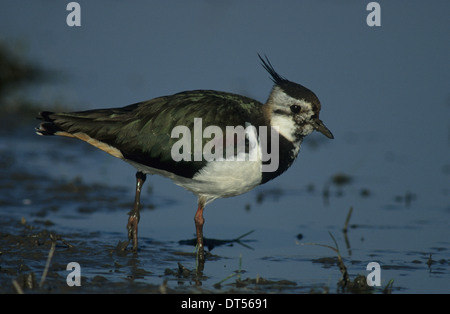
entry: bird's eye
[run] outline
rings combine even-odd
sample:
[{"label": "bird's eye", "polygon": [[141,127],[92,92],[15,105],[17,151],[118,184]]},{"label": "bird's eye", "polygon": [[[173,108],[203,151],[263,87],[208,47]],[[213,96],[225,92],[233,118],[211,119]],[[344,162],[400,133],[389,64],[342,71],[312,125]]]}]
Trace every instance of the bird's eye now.
[{"label": "bird's eye", "polygon": [[301,107],[298,105],[294,105],[290,106],[290,108],[292,113],[297,114],[301,111]]}]

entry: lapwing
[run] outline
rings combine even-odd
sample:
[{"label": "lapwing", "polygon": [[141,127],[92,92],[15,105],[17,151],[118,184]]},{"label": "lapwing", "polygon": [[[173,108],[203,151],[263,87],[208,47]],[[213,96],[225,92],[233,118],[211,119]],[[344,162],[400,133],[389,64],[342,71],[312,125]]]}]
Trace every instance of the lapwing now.
[{"label": "lapwing", "polygon": [[[239,195],[273,179],[288,169],[297,157],[303,138],[315,130],[333,140],[333,135],[319,118],[321,104],[317,96],[308,88],[288,80],[277,73],[267,57],[263,58],[258,54],[264,68],[269,74],[274,84],[266,103],[232,93],[210,90],[193,90],[160,97],[119,108],[89,110],[76,112],[40,112],[39,119],[44,120],[36,130],[38,135],[54,135],[80,139],[132,165],[137,169],[134,208],[130,211],[127,225],[128,237],[127,245],[132,241],[132,251],[138,251],[138,228],[141,190],[148,174],[158,174],[172,179],[174,183],[194,193],[198,198],[198,206],[194,217],[197,241],[197,257],[204,261],[203,231],[205,206],[216,199]],[[245,130],[244,134],[237,132],[226,132],[230,130]]]}]

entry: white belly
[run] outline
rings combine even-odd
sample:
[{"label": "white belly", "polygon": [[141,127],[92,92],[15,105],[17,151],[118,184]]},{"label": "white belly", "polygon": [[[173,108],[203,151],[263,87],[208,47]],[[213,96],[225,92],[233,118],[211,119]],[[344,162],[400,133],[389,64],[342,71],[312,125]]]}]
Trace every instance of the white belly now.
[{"label": "white belly", "polygon": [[261,171],[261,161],[212,161],[198,173],[194,176],[192,181],[187,184],[179,184],[182,186],[196,194],[207,196],[209,198],[219,198],[239,195],[249,191],[261,183],[262,176]]},{"label": "white belly", "polygon": [[204,196],[207,204],[217,198],[229,197],[239,195],[247,192],[259,185],[262,179],[261,166],[261,162],[260,158],[254,161],[247,160],[237,160],[233,161],[227,160],[216,160],[210,162],[191,179],[179,176],[164,170],[157,169],[128,161],[131,164],[139,170],[147,174],[158,174],[169,178],[173,180],[175,184],[181,186],[199,196]]}]

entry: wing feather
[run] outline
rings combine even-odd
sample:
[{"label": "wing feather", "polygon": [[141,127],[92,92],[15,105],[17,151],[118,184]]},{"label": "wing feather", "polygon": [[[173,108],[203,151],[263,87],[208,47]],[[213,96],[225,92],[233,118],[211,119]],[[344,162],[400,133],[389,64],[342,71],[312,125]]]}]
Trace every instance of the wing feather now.
[{"label": "wing feather", "polygon": [[[119,108],[90,110],[77,112],[63,113],[42,112],[39,117],[44,121],[37,130],[38,135],[59,135],[76,137],[89,143],[115,156],[120,157],[116,150],[122,154],[123,158],[150,167],[169,171],[183,177],[192,177],[207,161],[181,161],[174,163],[171,154],[172,146],[180,139],[170,137],[174,126],[185,126],[193,131],[194,118],[202,118],[202,132],[208,125],[215,125],[221,128],[224,135],[226,126],[244,126],[252,120],[255,126],[268,125],[264,119],[263,106],[260,102],[240,95],[222,92],[201,90],[178,93],[171,96],[165,96]],[[211,139],[205,138],[202,142],[202,147]],[[193,134],[191,134],[191,148],[194,142]],[[191,160],[195,159],[191,150]]]}]

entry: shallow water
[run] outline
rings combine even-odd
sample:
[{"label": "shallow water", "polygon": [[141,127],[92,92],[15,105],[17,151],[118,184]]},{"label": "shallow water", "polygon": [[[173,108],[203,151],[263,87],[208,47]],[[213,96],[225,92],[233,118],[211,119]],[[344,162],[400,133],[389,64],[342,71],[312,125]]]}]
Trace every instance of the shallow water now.
[{"label": "shallow water", "polygon": [[[82,2],[82,27],[68,27],[66,4],[47,1],[6,1],[0,12],[1,40],[27,60],[49,70],[50,77],[33,86],[22,86],[0,101],[0,292],[157,292],[285,292],[289,293],[334,292],[450,293],[450,132],[448,11],[450,1],[434,1],[432,6],[422,1],[380,1],[382,27],[367,26],[367,2],[291,1],[286,3],[241,1],[206,5],[203,1],[181,3],[134,1],[106,7],[101,1]],[[140,248],[137,255],[117,250],[117,243],[126,239],[127,214],[134,199],[135,170],[130,166],[86,144],[71,139],[40,137],[34,134],[35,122],[24,120],[19,108],[34,104],[33,112],[53,109],[62,104],[71,110],[115,107],[191,89],[214,89],[242,94],[264,102],[272,86],[255,53],[266,54],[279,73],[314,90],[322,103],[321,118],[336,137],[331,141],[316,133],[306,139],[297,161],[284,175],[242,196],[214,201],[205,209],[205,238],[214,240],[203,271],[197,272],[193,246],[196,197],[157,175],[146,180],[142,196],[143,209],[139,226]],[[367,276],[370,261],[380,264],[380,286],[371,289],[342,286],[342,266],[346,266],[351,280]],[[81,268],[81,287],[68,287],[66,265],[77,261]],[[44,282],[39,286],[53,242],[55,247]],[[343,230],[350,209],[354,208],[345,234]],[[4,106],[20,112],[13,117]],[[343,262],[333,249],[337,245]]]},{"label": "shallow water", "polygon": [[[449,293],[450,254],[448,166],[443,159],[435,187],[426,189],[426,185],[418,182],[414,186],[398,178],[399,173],[407,173],[402,167],[401,156],[387,154],[372,166],[389,171],[376,173],[363,165],[375,160],[344,160],[337,169],[327,159],[340,157],[332,154],[334,145],[313,135],[303,146],[298,160],[288,172],[275,180],[244,195],[215,201],[206,208],[204,234],[212,243],[203,271],[197,271],[193,245],[188,241],[194,238],[195,196],[162,177],[150,176],[143,187],[138,253],[122,252],[116,248],[119,241],[126,240],[127,214],[134,198],[134,168],[80,141],[54,137],[34,136],[33,125],[27,125],[12,132],[2,134],[0,142],[0,244],[0,288],[2,292],[16,292],[12,282],[17,281],[26,292],[247,292],[251,293],[268,292],[299,293],[320,292],[365,292],[382,293],[387,285],[391,293]],[[336,251],[322,245],[335,247],[336,243],[351,280],[369,274],[365,267],[372,261],[380,264],[381,286],[355,290],[341,289],[341,275]],[[81,268],[81,287],[68,287],[66,264],[77,261]],[[44,284],[38,287],[52,242],[50,233],[57,235],[56,246]],[[364,146],[360,141],[339,141],[350,150]],[[350,208],[353,208],[346,234],[343,229]],[[24,281],[33,275],[36,284],[27,286]],[[368,144],[382,146],[382,141],[378,139]]]}]

